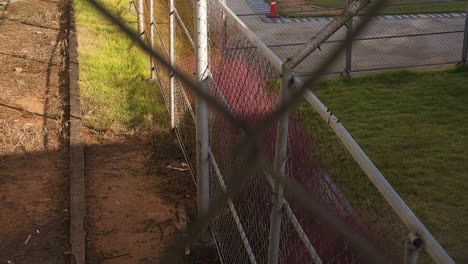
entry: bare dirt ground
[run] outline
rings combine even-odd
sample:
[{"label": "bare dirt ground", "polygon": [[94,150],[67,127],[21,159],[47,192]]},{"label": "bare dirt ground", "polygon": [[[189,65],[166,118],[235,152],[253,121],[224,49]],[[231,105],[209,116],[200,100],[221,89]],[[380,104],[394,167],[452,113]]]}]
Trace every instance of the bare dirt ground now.
[{"label": "bare dirt ground", "polygon": [[[61,11],[63,7],[60,2],[51,0],[23,0],[8,5],[5,11],[0,12],[0,263],[18,264],[55,263],[70,263],[69,230],[69,166],[67,117],[68,83],[65,77],[64,42],[66,19]],[[194,218],[196,211],[196,189],[177,144],[171,138],[168,131],[161,130],[131,135],[118,135],[111,132],[98,133],[92,130],[85,130],[85,169],[88,212],[86,227],[88,233],[87,244],[87,263],[155,263],[162,252],[174,238],[175,234]],[[183,259],[183,263],[217,263],[216,253],[200,257],[193,251]]]},{"label": "bare dirt ground", "polygon": [[[110,132],[100,134],[89,129],[86,138],[87,144],[85,148],[88,214],[87,228],[88,236],[88,248],[87,257],[89,263],[134,263],[138,264],[157,263],[158,257],[174,238],[175,233],[192,219],[196,213],[196,190],[189,171],[185,171],[184,159],[176,143],[171,140],[168,132],[159,131],[148,135],[129,136],[125,135],[116,135]],[[188,263],[211,263],[209,262],[192,262]]]},{"label": "bare dirt ground", "polygon": [[0,13],[0,176],[0,263],[64,263],[69,261],[65,253],[68,251],[68,161],[66,146],[64,123],[64,111],[65,83],[59,81],[63,66],[63,58],[61,54],[62,40],[64,36],[63,23],[60,23],[62,14],[61,4],[57,1],[26,0],[9,4],[6,10]]}]

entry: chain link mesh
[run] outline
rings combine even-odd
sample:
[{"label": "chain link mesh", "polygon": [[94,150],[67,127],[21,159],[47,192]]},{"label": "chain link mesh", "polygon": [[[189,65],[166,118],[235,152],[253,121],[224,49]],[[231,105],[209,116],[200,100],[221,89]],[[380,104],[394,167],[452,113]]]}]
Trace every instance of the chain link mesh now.
[{"label": "chain link mesh", "polygon": [[[403,241],[408,231],[373,184],[346,150],[329,126],[322,119],[305,100],[295,110],[290,117],[288,173],[289,177],[300,183],[308,192],[311,198],[315,200],[334,216],[342,221],[354,232],[360,234],[382,250],[382,254],[396,262],[402,262],[401,256]],[[337,237],[329,230],[311,216],[301,212],[301,207],[291,201],[291,207],[322,260],[327,263],[359,263],[359,255],[351,249],[351,247]]]},{"label": "chain link mesh", "polygon": [[[355,234],[359,235],[376,247],[381,255],[392,262],[401,262],[405,237],[409,231],[377,189],[344,147],[330,127],[309,104],[304,100],[291,111],[289,120],[286,174],[288,179],[299,183],[313,200]],[[223,9],[216,0],[208,0],[208,54],[209,60],[208,91],[238,118],[254,126],[279,106],[279,93],[282,74],[247,36],[239,29],[238,22],[226,15]],[[453,63],[457,59],[452,50],[461,50],[463,24],[456,19],[451,20],[449,28],[440,24],[427,28],[423,18],[415,22],[376,19],[368,29],[354,38],[352,68],[357,71],[372,70],[388,67],[409,67],[420,61],[398,53],[415,47],[422,50],[421,59],[429,60],[433,63]],[[270,225],[272,209],[272,183],[263,170],[251,168],[245,184],[210,222],[223,263],[268,263]],[[305,212],[286,189],[283,197],[285,202],[281,219],[279,263],[314,263],[320,260],[324,263],[362,263],[361,254],[315,216]],[[175,12],[170,11],[169,1],[154,0],[154,29],[150,22],[150,0],[144,0],[145,36],[147,41],[151,39],[151,30],[154,30],[154,50],[161,51],[165,60],[170,60],[170,16],[174,19],[174,54],[173,65],[195,81],[194,10],[192,1],[174,0]],[[235,149],[242,143],[244,132],[226,119],[224,115],[209,108],[210,203],[220,200],[232,182],[238,179],[237,170],[242,164],[242,158]],[[185,156],[193,172],[196,165],[195,112],[195,94],[189,86],[185,85],[159,60],[154,60],[154,71],[169,110],[173,112],[175,130]],[[293,56],[310,37],[315,35],[329,20],[317,20],[315,24],[298,22],[295,30],[287,23],[277,24],[266,21],[264,16],[250,15],[241,18],[283,61]],[[296,69],[295,73],[308,75],[318,65],[322,64],[346,37],[347,29],[342,27],[316,51],[306,58]],[[271,164],[275,161],[276,125],[258,132],[260,149]],[[327,70],[332,73],[342,73],[345,61],[345,55],[343,50],[338,59]],[[438,55],[433,58],[426,58],[424,48],[434,51],[433,43],[437,43]],[[380,29],[390,26],[396,30],[390,35]],[[372,46],[379,46],[379,51],[369,52]],[[429,261],[428,256],[422,256],[423,264]],[[359,25],[361,19],[355,18],[355,26]],[[305,32],[300,27],[308,27]]]},{"label": "chain link mesh", "polygon": [[[375,19],[375,22],[370,25],[366,31],[359,35],[353,43],[352,56],[352,71],[363,71],[376,70],[390,68],[400,68],[442,64],[455,64],[461,61],[461,57],[463,44],[464,16],[445,18],[443,17],[433,17],[409,19]],[[359,25],[359,19],[355,19],[356,25]]]},{"label": "chain link mesh", "polygon": [[[209,90],[236,115],[253,125],[268,113],[273,110],[278,103],[277,92],[280,86],[277,78],[281,75],[274,67],[243,33],[238,28],[235,21],[224,14],[219,6],[213,1],[208,1],[209,41],[209,61],[212,78],[209,83]],[[271,204],[271,185],[265,178],[262,171],[254,171],[249,177],[247,182],[242,190],[232,198],[233,204],[251,250],[257,263],[266,263],[268,258],[268,240],[270,224]],[[240,166],[241,158],[233,155],[233,151],[240,142],[242,135],[242,131],[232,125],[216,112],[210,110],[210,146],[219,167],[219,171],[226,183],[234,180],[236,168]],[[226,225],[216,217],[211,223],[220,244],[227,243],[218,238],[233,233],[239,233],[239,227],[234,225]],[[224,257],[226,263],[250,263],[249,255],[243,254],[236,254],[229,248],[221,247],[221,253]],[[262,148],[268,153],[268,157],[272,160],[275,134],[275,128],[270,128],[260,136],[262,140]],[[219,192],[215,183],[210,186],[213,192]],[[212,170],[211,177],[212,181],[216,181],[216,172]],[[245,247],[241,241],[237,241],[235,247]]]},{"label": "chain link mesh", "polygon": [[[417,2],[410,5],[405,5],[406,10],[396,6],[389,6],[383,9],[380,15],[374,17],[368,28],[353,39],[351,55],[351,72],[374,71],[398,68],[420,67],[460,63],[463,45],[463,34],[465,19],[465,13],[462,8],[455,12],[443,13],[437,14],[416,12],[423,12],[430,4]],[[267,18],[264,13],[260,13],[251,5],[231,0],[227,3],[239,15],[241,20],[258,35],[260,39],[284,61],[292,56],[309,40],[313,37],[331,21],[331,16],[339,13],[343,9],[316,9],[282,12],[283,17],[275,19]],[[348,28],[345,26],[340,29],[320,47],[295,68],[295,73],[302,75],[310,75],[322,61],[326,60],[340,44],[344,42]],[[336,60],[328,68],[326,74],[333,74],[346,73],[346,54],[344,50]],[[353,18],[353,28],[357,27],[364,17],[364,13]],[[443,5],[443,3],[435,3],[431,5]],[[398,15],[398,12],[408,14]]]}]

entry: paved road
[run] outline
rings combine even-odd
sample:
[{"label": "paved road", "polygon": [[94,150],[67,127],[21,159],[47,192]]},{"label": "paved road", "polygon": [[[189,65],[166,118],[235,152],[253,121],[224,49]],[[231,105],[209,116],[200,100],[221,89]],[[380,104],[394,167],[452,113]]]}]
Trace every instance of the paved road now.
[{"label": "paved road", "polygon": [[[463,40],[463,32],[443,34],[366,40],[354,41],[353,46],[353,70],[361,70],[390,67],[457,62],[461,60]],[[241,16],[242,21],[269,46],[285,45],[271,48],[282,60],[292,56],[301,46],[290,46],[290,44],[303,43],[312,37],[327,24],[329,20],[288,23],[266,23],[261,15]],[[463,14],[459,16],[439,17],[428,17],[393,19],[375,19],[370,27],[358,37],[362,38],[401,35],[456,31],[463,31],[465,18]],[[308,58],[296,69],[297,74],[311,72],[315,66],[325,59],[327,54],[337,47],[337,42],[322,45],[321,51],[317,51]],[[255,14],[255,9],[245,0],[227,0],[228,5],[236,14]],[[344,56],[340,56],[339,60],[328,70],[332,72],[341,72],[344,68]],[[330,40],[344,39],[345,29],[340,29]],[[355,26],[361,19],[355,18]]]}]

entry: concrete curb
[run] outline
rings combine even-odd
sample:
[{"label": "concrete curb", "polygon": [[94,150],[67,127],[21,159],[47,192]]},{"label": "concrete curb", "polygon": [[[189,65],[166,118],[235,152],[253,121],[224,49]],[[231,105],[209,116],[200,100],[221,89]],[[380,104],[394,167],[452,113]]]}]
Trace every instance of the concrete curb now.
[{"label": "concrete curb", "polygon": [[68,39],[69,47],[69,73],[70,95],[70,242],[72,254],[71,264],[85,264],[85,243],[86,233],[84,227],[84,223],[86,215],[85,186],[84,173],[84,156],[82,136],[82,132],[80,96],[80,92],[78,83],[79,77],[79,66],[77,49],[78,45],[76,35],[75,20],[73,7],[70,7],[70,26]]},{"label": "concrete curb", "polygon": [[[442,13],[438,14],[420,14],[398,15],[384,15],[376,16],[372,19],[381,20],[391,20],[414,19],[436,19],[459,18],[464,18],[466,14],[462,13]],[[289,23],[312,22],[316,22],[329,21],[333,20],[333,17],[318,17],[296,18],[269,18],[263,15],[259,18],[265,23]],[[364,17],[358,17],[358,16],[353,18],[355,21]]]}]

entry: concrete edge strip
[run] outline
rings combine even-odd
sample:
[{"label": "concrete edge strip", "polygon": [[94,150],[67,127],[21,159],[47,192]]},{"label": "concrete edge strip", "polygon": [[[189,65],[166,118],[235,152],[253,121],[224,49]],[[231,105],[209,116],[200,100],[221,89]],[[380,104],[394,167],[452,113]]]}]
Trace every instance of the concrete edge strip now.
[{"label": "concrete edge strip", "polygon": [[[84,173],[84,154],[82,136],[81,110],[80,97],[80,91],[78,83],[79,77],[78,47],[75,24],[75,19],[73,7],[70,7],[70,25],[68,38],[69,44],[69,62],[70,108],[70,244],[72,253],[71,264],[85,264],[85,246],[86,232],[84,226],[84,222],[86,215],[85,186]],[[69,2],[72,6],[73,1]]]},{"label": "concrete edge strip", "polygon": [[[431,18],[433,19],[461,18],[466,15],[463,13],[442,13],[438,14],[418,14],[396,15],[387,15],[377,16],[373,19],[384,20],[402,20]],[[330,21],[334,18],[330,17],[316,17],[294,18],[283,18],[285,17],[277,18],[269,18],[265,15],[261,15],[261,20],[266,23],[288,23],[309,22]],[[356,17],[353,19],[360,19],[360,17]]]}]

